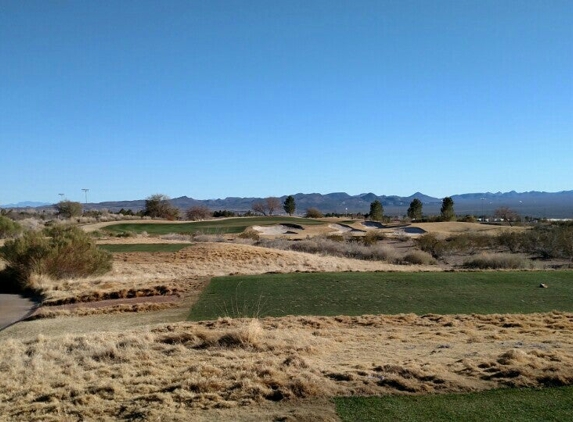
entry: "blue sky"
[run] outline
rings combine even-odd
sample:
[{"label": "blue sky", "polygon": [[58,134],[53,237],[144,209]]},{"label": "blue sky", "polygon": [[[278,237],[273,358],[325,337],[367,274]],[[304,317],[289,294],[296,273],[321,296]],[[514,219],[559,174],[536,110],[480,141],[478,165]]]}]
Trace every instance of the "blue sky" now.
[{"label": "blue sky", "polygon": [[145,198],[154,193],[205,199],[231,196],[258,197],[317,192],[337,192],[409,195],[417,191],[438,197],[468,192],[549,190],[573,190],[573,1],[472,1],[386,0],[364,1],[132,1],[0,0],[0,205],[27,200],[57,202],[63,192],[71,200],[84,201],[83,188],[89,188],[89,202]]}]

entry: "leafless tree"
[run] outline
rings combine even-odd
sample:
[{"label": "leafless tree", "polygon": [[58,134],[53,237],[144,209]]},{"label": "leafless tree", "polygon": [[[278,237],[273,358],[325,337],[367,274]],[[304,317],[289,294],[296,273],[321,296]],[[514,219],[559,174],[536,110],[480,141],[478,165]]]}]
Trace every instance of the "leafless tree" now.
[{"label": "leafless tree", "polygon": [[199,220],[203,220],[207,219],[212,216],[212,214],[211,210],[207,207],[203,205],[199,205],[191,207],[186,211],[186,216],[188,220],[194,221]]},{"label": "leafless tree", "polygon": [[323,218],[324,216],[322,212],[316,208],[312,207],[310,209],[309,207],[306,211],[305,217],[308,218]]},{"label": "leafless tree", "polygon": [[271,215],[281,208],[281,203],[279,199],[280,198],[273,197],[269,197],[265,199],[266,207],[268,211],[268,214]]},{"label": "leafless tree", "polygon": [[520,221],[520,217],[518,213],[510,208],[505,206],[503,207],[497,208],[494,212],[494,217],[509,222],[510,226],[512,225],[512,222]]},{"label": "leafless tree", "polygon": [[266,204],[263,202],[254,202],[252,205],[252,210],[257,213],[260,213],[266,216],[267,214],[266,208]]}]

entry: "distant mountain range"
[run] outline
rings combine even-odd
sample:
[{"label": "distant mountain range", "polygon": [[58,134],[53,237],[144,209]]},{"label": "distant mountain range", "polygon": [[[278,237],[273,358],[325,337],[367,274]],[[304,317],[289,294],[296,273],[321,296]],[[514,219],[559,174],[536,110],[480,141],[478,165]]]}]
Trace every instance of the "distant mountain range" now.
[{"label": "distant mountain range", "polygon": [[26,202],[21,202],[14,204],[10,204],[0,205],[0,208],[34,208],[51,205],[51,204],[43,202],[24,201]]},{"label": "distant mountain range", "polygon": [[[462,215],[468,214],[475,215],[491,215],[495,209],[504,206],[510,207],[523,216],[553,218],[573,218],[573,190],[552,193],[535,191],[525,192],[470,193],[453,195],[455,214]],[[410,202],[415,198],[423,201],[423,214],[432,215],[439,214],[442,199],[429,196],[419,192],[406,197],[394,195],[377,195],[373,193],[365,193],[353,196],[343,192],[336,192],[327,194],[312,193],[308,194],[299,193],[294,195],[297,213],[302,214],[309,208],[314,207],[325,213],[368,213],[371,201],[379,200],[383,205],[385,215],[396,216],[405,215]],[[172,199],[172,204],[185,211],[192,206],[203,205],[212,210],[228,210],[238,212],[245,212],[252,209],[252,204],[263,199],[254,197],[230,197],[219,199],[198,200],[185,196]],[[130,201],[119,201],[95,203],[88,203],[85,208],[91,210],[107,209],[116,212],[123,208],[138,211],[145,207],[145,199]],[[15,206],[7,205],[3,208],[21,208],[25,207],[48,208],[53,205],[31,202],[24,202]],[[287,195],[278,198],[283,202]]]}]

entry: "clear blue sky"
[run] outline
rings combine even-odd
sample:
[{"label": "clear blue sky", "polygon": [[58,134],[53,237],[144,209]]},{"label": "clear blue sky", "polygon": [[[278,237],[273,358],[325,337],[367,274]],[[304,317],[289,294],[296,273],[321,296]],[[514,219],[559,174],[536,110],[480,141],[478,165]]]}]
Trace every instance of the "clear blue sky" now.
[{"label": "clear blue sky", "polygon": [[232,196],[279,196],[284,194],[344,192],[408,195],[418,191],[437,197],[467,192],[544,190],[549,191],[573,190],[573,1],[493,0],[256,1],[130,1],[0,0],[0,204],[31,200],[57,203],[61,192],[70,200],[84,201],[83,188],[89,188],[89,202],[141,199],[155,193],[204,199]]}]

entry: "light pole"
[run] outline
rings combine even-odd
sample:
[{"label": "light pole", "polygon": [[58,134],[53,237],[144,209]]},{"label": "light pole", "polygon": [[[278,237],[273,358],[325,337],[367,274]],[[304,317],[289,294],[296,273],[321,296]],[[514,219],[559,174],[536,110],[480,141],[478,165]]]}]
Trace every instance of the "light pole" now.
[{"label": "light pole", "polygon": [[84,191],[85,195],[85,203],[87,206],[88,194],[89,189],[85,188],[83,188],[82,191]]},{"label": "light pole", "polygon": [[66,194],[62,193],[57,194],[60,196],[60,202],[63,201],[64,195]]}]

